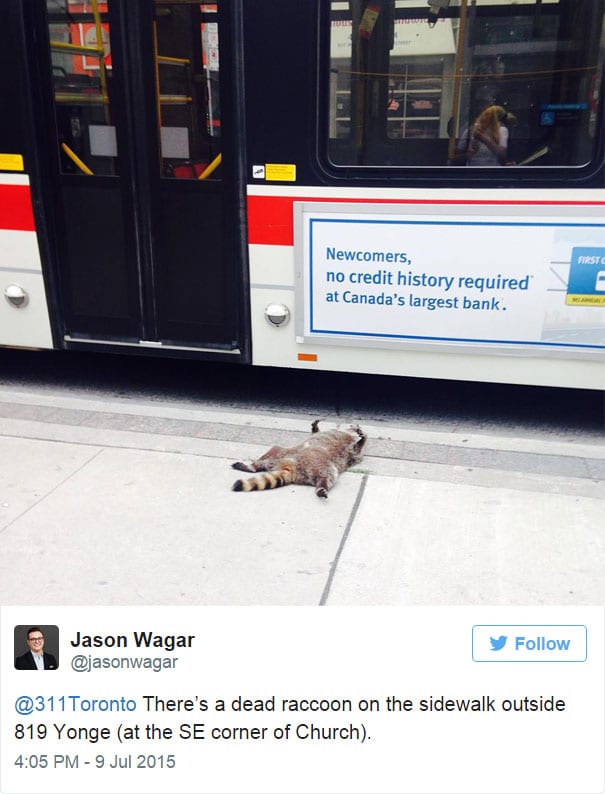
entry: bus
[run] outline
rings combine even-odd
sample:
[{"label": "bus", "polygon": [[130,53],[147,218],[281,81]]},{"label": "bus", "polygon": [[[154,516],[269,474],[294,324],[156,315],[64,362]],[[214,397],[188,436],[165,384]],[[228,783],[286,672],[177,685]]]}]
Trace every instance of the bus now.
[{"label": "bus", "polygon": [[605,389],[605,202],[603,68],[605,47],[604,0],[122,0],[2,0],[0,7],[0,346],[186,357],[260,366],[589,389]]}]

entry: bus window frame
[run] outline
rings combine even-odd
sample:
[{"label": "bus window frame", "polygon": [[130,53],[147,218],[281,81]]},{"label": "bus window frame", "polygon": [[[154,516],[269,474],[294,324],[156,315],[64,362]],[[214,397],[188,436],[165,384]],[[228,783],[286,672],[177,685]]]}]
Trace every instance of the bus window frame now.
[{"label": "bus window frame", "polygon": [[[527,166],[515,165],[469,168],[465,165],[438,164],[434,165],[336,163],[331,159],[330,116],[331,32],[332,0],[320,0],[318,19],[318,42],[316,159],[324,175],[333,181],[355,182],[369,185],[387,182],[391,185],[400,184],[407,185],[437,183],[446,187],[479,185],[488,181],[492,187],[550,187],[574,184],[575,187],[605,187],[605,51],[601,56],[601,71],[592,156],[590,161],[579,165],[543,165]],[[476,12],[478,17],[495,17],[501,14],[501,6],[478,6]],[[460,8],[456,6],[441,10],[441,16],[446,19],[458,18]],[[424,9],[413,8],[405,14],[406,18],[428,18]],[[514,5],[515,16],[527,16],[532,9],[532,5]],[[345,17],[349,12],[341,12]]]}]

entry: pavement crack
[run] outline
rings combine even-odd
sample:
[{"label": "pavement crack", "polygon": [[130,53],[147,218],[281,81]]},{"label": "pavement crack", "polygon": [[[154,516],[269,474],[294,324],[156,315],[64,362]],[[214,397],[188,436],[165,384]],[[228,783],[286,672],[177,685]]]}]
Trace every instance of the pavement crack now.
[{"label": "pavement crack", "polygon": [[369,475],[365,474],[363,478],[341,539],[335,556],[331,564],[330,571],[322,594],[319,602],[319,606],[324,606],[326,605],[342,553],[346,544],[353,524],[357,515],[365,490]]},{"label": "pavement crack", "polygon": [[89,459],[85,461],[76,469],[72,471],[52,488],[44,493],[40,498],[30,505],[18,515],[13,518],[8,524],[0,529],[0,535],[4,533],[22,518],[39,505],[92,462],[103,452],[103,449],[99,449]]}]

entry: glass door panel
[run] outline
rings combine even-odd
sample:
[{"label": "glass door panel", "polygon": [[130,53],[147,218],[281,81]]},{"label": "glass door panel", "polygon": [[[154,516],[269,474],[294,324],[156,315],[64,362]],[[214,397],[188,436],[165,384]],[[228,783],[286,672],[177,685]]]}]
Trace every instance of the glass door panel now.
[{"label": "glass door panel", "polygon": [[118,170],[116,131],[112,108],[112,71],[110,26],[107,13],[107,3],[94,0],[85,3],[72,0],[47,0],[48,22],[57,131],[61,169],[63,173],[82,173],[88,175],[115,175]]},{"label": "glass door panel", "polygon": [[221,161],[220,139],[219,45],[218,36],[217,5],[195,2],[166,2],[155,0],[154,43],[157,115],[160,129],[161,173],[163,177],[186,179],[220,178],[219,166]]}]

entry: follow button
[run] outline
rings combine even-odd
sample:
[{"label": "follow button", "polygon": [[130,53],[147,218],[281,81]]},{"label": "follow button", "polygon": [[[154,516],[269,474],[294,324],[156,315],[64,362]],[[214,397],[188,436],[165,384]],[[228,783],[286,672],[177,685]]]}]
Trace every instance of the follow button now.
[{"label": "follow button", "polygon": [[477,662],[585,662],[587,658],[587,629],[585,625],[495,624],[473,625],[472,636],[472,659]]}]

